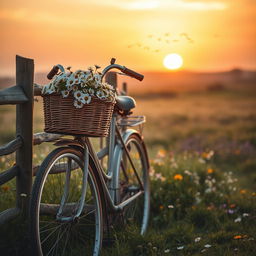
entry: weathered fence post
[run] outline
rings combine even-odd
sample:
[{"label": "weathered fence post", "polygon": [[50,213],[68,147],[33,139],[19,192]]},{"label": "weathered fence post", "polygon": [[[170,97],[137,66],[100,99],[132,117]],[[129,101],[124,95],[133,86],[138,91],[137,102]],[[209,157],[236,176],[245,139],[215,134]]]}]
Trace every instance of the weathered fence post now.
[{"label": "weathered fence post", "polygon": [[28,212],[28,208],[31,191],[32,183],[32,168],[33,146],[33,106],[34,94],[33,90],[34,68],[34,61],[31,59],[24,58],[16,55],[16,84],[23,89],[24,93],[28,99],[28,101],[22,104],[17,104],[16,109],[16,137],[21,137],[23,141],[22,147],[16,151],[16,163],[19,168],[19,172],[16,180],[17,192],[17,207],[21,209],[23,216],[27,216]]}]

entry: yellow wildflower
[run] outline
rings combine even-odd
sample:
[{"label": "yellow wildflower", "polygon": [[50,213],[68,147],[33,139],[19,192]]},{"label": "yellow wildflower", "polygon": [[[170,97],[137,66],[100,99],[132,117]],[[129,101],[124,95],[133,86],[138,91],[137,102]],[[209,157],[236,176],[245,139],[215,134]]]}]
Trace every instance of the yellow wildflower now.
[{"label": "yellow wildflower", "polygon": [[163,210],[164,206],[162,205],[160,205],[159,208],[161,210]]},{"label": "yellow wildflower", "polygon": [[241,239],[243,237],[241,235],[237,235],[232,238],[236,239]]},{"label": "yellow wildflower", "polygon": [[176,174],[175,176],[174,174],[174,180],[182,180],[183,178],[184,177],[180,174]]}]

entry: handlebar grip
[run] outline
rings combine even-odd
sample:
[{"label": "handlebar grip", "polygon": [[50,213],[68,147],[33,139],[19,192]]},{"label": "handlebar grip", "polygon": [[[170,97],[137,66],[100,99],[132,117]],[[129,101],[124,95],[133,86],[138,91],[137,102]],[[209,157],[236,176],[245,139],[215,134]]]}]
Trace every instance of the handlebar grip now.
[{"label": "handlebar grip", "polygon": [[59,67],[57,66],[53,66],[53,67],[49,73],[48,73],[47,77],[50,81],[54,76],[55,75],[58,73]]},{"label": "handlebar grip", "polygon": [[132,70],[125,67],[124,68],[122,71],[124,73],[140,81],[142,81],[144,79],[144,75],[138,73]]}]

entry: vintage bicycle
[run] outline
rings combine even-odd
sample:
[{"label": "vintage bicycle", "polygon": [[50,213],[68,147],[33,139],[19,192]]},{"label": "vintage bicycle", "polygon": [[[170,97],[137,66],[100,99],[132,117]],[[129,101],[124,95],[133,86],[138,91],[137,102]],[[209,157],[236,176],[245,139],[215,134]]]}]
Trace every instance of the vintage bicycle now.
[{"label": "vintage bicycle", "polygon": [[[103,234],[108,237],[112,226],[122,227],[133,225],[142,236],[146,232],[149,219],[150,197],[149,170],[149,162],[146,147],[141,133],[143,129],[135,129],[135,127],[141,127],[146,121],[144,116],[132,116],[132,110],[135,106],[135,100],[128,96],[121,95],[117,93],[115,106],[110,125],[109,134],[98,152],[88,136],[76,135],[62,138],[55,143],[57,147],[44,159],[36,175],[32,191],[30,207],[30,224],[31,244],[34,255],[99,255],[102,246]],[[120,72],[141,81],[144,76],[116,63],[113,58],[111,64],[102,71],[102,79],[111,69],[116,69]],[[58,71],[58,66],[54,66],[47,78],[52,78]]]}]

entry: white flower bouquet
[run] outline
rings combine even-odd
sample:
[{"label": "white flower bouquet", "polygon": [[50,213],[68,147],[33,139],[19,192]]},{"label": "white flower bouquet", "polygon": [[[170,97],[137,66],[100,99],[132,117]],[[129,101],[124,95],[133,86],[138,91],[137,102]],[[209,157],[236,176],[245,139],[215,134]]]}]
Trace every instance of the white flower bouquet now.
[{"label": "white flower bouquet", "polygon": [[79,70],[72,72],[70,67],[67,68],[68,72],[65,72],[64,69],[59,74],[55,75],[52,81],[48,84],[43,87],[42,92],[43,95],[60,93],[64,99],[69,96],[73,96],[74,100],[74,106],[77,108],[82,108],[85,104],[89,104],[93,97],[106,101],[115,102],[115,92],[112,86],[107,83],[102,81],[102,74],[98,70],[100,67],[96,65],[93,67],[89,67],[87,71]]},{"label": "white flower bouquet", "polygon": [[61,71],[56,75],[53,78],[50,83],[44,86],[42,90],[42,94],[44,103],[45,131],[52,133],[60,133],[72,135],[82,135],[96,137],[102,137],[107,136],[115,103],[115,91],[112,86],[102,81],[102,74],[98,71],[99,67],[96,66],[85,71],[79,70],[72,72],[68,67],[66,73],[62,66],[58,65]]}]

